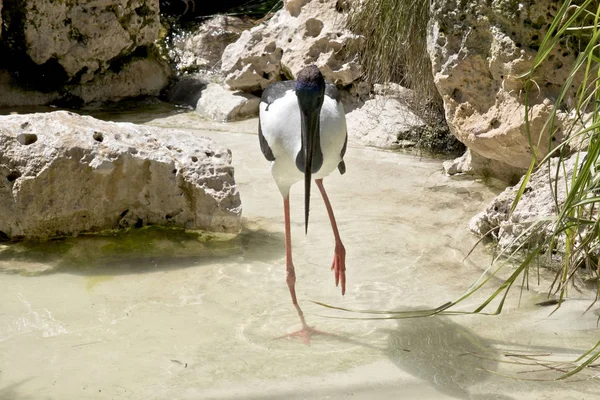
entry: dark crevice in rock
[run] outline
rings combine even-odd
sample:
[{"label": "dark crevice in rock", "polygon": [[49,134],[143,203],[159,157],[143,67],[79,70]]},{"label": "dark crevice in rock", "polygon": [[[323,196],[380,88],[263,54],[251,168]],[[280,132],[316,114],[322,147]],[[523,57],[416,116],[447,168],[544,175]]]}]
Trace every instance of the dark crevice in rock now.
[{"label": "dark crevice in rock", "polygon": [[13,182],[17,179],[22,175],[19,171],[12,171],[7,175],[7,179],[9,182]]},{"label": "dark crevice in rock", "polygon": [[61,108],[74,109],[78,109],[82,107],[85,103],[82,98],[71,94],[66,94],[51,103],[51,105]]},{"label": "dark crevice in rock", "polygon": [[93,139],[98,142],[103,142],[104,136],[101,132],[96,131],[96,132],[93,133]]},{"label": "dark crevice in rock", "polygon": [[25,134],[20,134],[17,136],[17,140],[23,145],[29,145],[34,143],[38,140],[38,136],[35,134],[23,133]]},{"label": "dark crevice in rock", "polygon": [[139,59],[148,58],[152,53],[151,46],[142,46],[137,48],[131,53],[126,55],[122,55],[115,58],[111,61],[108,69],[115,73],[119,73],[128,64],[135,58],[141,58]]}]

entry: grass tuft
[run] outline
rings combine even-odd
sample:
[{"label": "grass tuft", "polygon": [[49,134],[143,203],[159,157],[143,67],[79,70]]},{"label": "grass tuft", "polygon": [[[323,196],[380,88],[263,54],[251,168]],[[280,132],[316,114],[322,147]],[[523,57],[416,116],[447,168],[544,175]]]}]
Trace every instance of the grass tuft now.
[{"label": "grass tuft", "polygon": [[419,115],[426,114],[432,110],[439,115],[443,115],[443,103],[434,83],[430,59],[427,52],[427,29],[430,5],[428,1],[396,0],[366,0],[362,2],[355,2],[348,21],[348,29],[363,36],[364,41],[358,41],[354,50],[358,53],[365,79],[373,84],[393,82],[414,90],[420,110],[416,110]]}]

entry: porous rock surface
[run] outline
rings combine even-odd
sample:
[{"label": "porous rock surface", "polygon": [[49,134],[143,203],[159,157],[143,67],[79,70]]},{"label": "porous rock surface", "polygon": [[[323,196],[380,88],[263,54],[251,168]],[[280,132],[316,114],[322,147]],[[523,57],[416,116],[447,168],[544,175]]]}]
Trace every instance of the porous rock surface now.
[{"label": "porous rock surface", "polygon": [[491,176],[511,185],[516,183],[523,175],[523,168],[515,167],[494,159],[484,157],[468,148],[460,157],[443,162],[443,168],[448,175],[462,174]]},{"label": "porous rock surface", "polygon": [[[573,155],[565,161],[564,166],[560,163],[559,158],[552,158],[549,163],[544,164],[532,174],[521,198],[512,214],[510,212],[517,193],[523,181],[523,177],[515,186],[509,187],[489,203],[484,210],[471,219],[469,226],[471,231],[481,236],[489,233],[496,239],[501,249],[514,250],[522,244],[525,237],[519,238],[532,224],[541,218],[556,216],[557,212],[556,203],[562,204],[566,197],[566,188],[571,179],[576,162],[581,163],[586,156],[585,152]],[[552,225],[550,224],[536,236],[534,240],[541,240],[552,234]],[[555,181],[557,169],[559,169],[558,182]]]},{"label": "porous rock surface", "polygon": [[108,71],[95,77],[95,79],[80,85],[74,85],[69,88],[69,93],[74,96],[80,99],[85,103],[108,101],[115,101],[142,96],[158,96],[163,88],[168,85],[170,74],[170,70],[167,65],[152,59],[146,58],[135,59],[128,63],[118,72]]},{"label": "porous rock surface", "polygon": [[226,89],[220,85],[215,83],[211,83],[202,91],[200,99],[197,101],[196,112],[201,115],[217,121],[223,122],[239,120],[257,115],[261,98],[250,94],[239,91],[231,91]]},{"label": "porous rock surface", "polygon": [[387,149],[394,149],[412,147],[417,144],[419,132],[426,128],[427,124],[413,112],[407,101],[412,96],[411,89],[402,88],[398,85],[393,85],[393,89],[387,90],[381,85],[375,85],[375,93],[373,97],[365,102],[361,107],[351,111],[346,115],[349,139],[362,144]]},{"label": "porous rock surface", "polygon": [[361,71],[355,55],[347,50],[352,43],[361,38],[346,29],[347,10],[337,0],[290,0],[285,2],[285,7],[277,12],[265,23],[243,32],[237,41],[229,45],[223,53],[221,70],[225,77],[225,83],[233,89],[251,92],[263,90],[271,83],[285,78],[292,79],[301,69],[310,64],[314,64],[320,68],[326,79],[337,85],[346,86],[350,85],[360,77]]},{"label": "porous rock surface", "polygon": [[196,30],[178,37],[174,38],[171,57],[175,59],[178,70],[183,71],[195,72],[199,70],[220,70],[222,54],[226,47],[237,40],[243,31],[249,29],[255,25],[243,19],[232,16],[222,15],[218,15],[203,22]]},{"label": "porous rock surface", "polygon": [[[0,105],[7,106],[19,105],[21,88],[40,91],[52,99],[76,96],[84,102],[114,100],[139,95],[158,95],[168,82],[171,72],[167,64],[152,54],[155,42],[158,38],[160,26],[159,0],[135,0],[53,1],[39,0],[13,1],[4,3],[4,29],[0,50],[1,64],[11,72],[14,79],[0,89],[13,94],[0,97]],[[37,96],[40,100],[45,96]]]},{"label": "porous rock surface", "polygon": [[57,61],[64,69],[68,76],[72,77],[81,73],[80,82],[85,82],[91,79],[96,71],[103,71],[108,68],[110,60],[133,51],[137,47],[151,44],[156,40],[160,26],[158,0],[108,0],[55,2],[43,0],[28,0],[22,3],[22,8],[14,10],[22,14],[22,33],[25,39],[25,51],[32,61],[39,65],[43,64],[52,59]]},{"label": "porous rock surface", "polygon": [[[524,80],[518,77],[530,69],[537,50],[561,2],[553,0],[522,2],[503,0],[488,2],[473,0],[461,1],[433,0],[431,6],[431,18],[428,33],[428,50],[432,62],[435,84],[443,98],[447,122],[453,134],[470,149],[473,155],[492,160],[490,174],[510,176],[515,168],[523,173],[530,163],[532,154],[524,123]],[[570,71],[576,55],[567,44],[562,44],[549,53],[550,62],[540,68],[535,76],[536,86],[529,98],[530,103],[531,139],[535,144],[542,135],[538,152],[542,156],[548,152],[548,132],[543,131],[543,126]],[[557,122],[558,128],[567,116],[559,112]],[[557,143],[562,139],[560,130],[556,136]]]},{"label": "porous rock surface", "polygon": [[231,165],[231,152],[208,139],[184,131],[102,121],[64,111],[39,114],[0,116],[0,236],[11,239],[30,238],[49,238],[126,227],[153,224],[219,232],[238,232],[240,228],[241,205]]},{"label": "porous rock surface", "polygon": [[244,30],[251,28],[254,24],[246,20],[232,16],[218,15],[202,23],[196,30],[174,37],[172,46],[169,53],[175,64],[179,74],[165,93],[169,101],[194,107],[199,114],[217,121],[232,121],[257,115],[259,99],[251,94],[225,88],[222,83],[224,78],[221,72],[221,59],[224,49],[238,38]]}]

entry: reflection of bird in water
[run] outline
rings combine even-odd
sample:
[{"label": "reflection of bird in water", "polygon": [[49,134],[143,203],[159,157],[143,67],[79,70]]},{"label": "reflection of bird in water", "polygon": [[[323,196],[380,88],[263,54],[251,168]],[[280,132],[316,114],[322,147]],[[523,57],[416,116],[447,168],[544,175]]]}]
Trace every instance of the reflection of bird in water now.
[{"label": "reflection of bird in water", "polygon": [[289,190],[296,181],[305,180],[305,230],[308,226],[311,180],[314,179],[325,203],[335,238],[334,258],[331,269],[334,271],[336,286],[341,282],[341,290],[344,295],[346,286],[345,267],[345,249],[341,241],[331,205],[323,184],[323,179],[337,168],[342,174],[346,171],[343,159],[346,148],[347,138],[345,116],[339,93],[333,85],[326,83],[317,66],[311,65],[300,71],[296,81],[277,82],[269,86],[264,92],[261,99],[259,121],[259,140],[261,149],[266,159],[271,162],[271,172],[283,197],[286,245],[286,262],[287,282],[293,303],[297,310],[302,323],[302,330],[291,334],[301,336],[307,344],[311,334],[317,332],[306,324],[302,311],[298,305],[295,289],[295,272],[292,260],[290,222]]}]

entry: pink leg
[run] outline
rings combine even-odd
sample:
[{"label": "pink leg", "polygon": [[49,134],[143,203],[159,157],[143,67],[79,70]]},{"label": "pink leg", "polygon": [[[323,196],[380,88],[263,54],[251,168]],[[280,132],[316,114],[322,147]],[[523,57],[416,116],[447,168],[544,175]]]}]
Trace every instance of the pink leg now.
[{"label": "pink leg", "polygon": [[342,295],[344,295],[346,286],[345,265],[345,259],[346,253],[345,248],[340,238],[333,210],[324,187],[322,179],[317,179],[315,181],[321,193],[329,216],[335,240],[334,259],[331,268],[334,271],[336,287],[341,280]]},{"label": "pink leg", "polygon": [[290,217],[290,212],[289,195],[284,198],[284,212],[285,234],[286,260],[286,280],[294,306],[295,306],[301,319],[304,321],[302,312],[298,304],[295,289],[295,283],[296,279],[294,266],[292,260],[291,236]]},{"label": "pink leg", "polygon": [[328,334],[316,330],[308,326],[306,322],[302,311],[298,303],[295,288],[295,283],[296,279],[294,266],[292,260],[291,236],[290,221],[290,215],[289,196],[284,197],[284,210],[285,232],[286,258],[286,281],[289,289],[293,304],[297,311],[303,327],[298,331],[279,337],[278,339],[285,337],[296,336],[300,337],[305,344],[310,344],[310,337],[314,334]]}]

